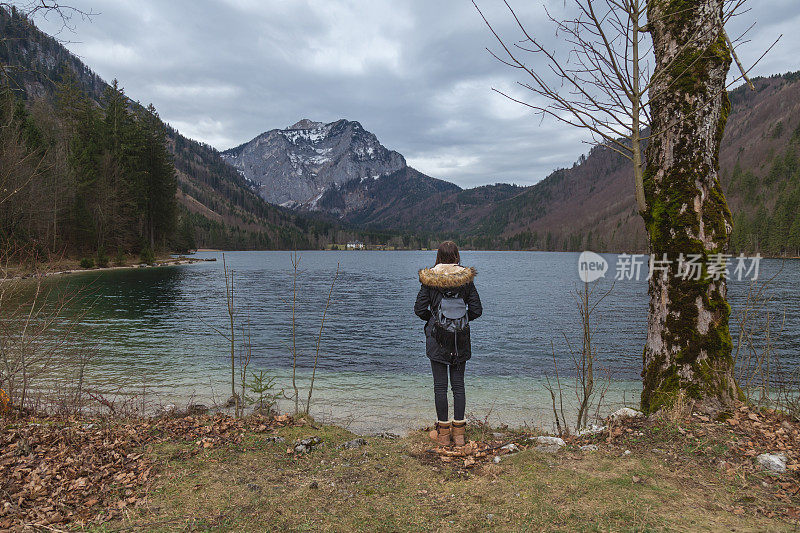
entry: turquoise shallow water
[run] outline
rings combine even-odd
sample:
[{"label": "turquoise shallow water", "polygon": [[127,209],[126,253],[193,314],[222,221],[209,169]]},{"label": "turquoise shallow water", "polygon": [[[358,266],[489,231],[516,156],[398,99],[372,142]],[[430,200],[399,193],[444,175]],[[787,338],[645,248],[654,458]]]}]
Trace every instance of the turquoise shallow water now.
[{"label": "turquoise shallow water", "polygon": [[[433,417],[432,390],[428,361],[424,355],[423,323],[411,312],[418,287],[416,269],[433,264],[434,252],[337,252],[301,251],[297,317],[300,384],[305,387],[313,360],[314,345],[327,292],[338,262],[340,270],[322,339],[312,415],[349,426],[357,431],[400,431],[427,423]],[[82,321],[84,335],[96,341],[99,352],[89,367],[90,384],[100,389],[141,388],[143,382],[153,404],[224,401],[230,393],[229,345],[213,328],[226,329],[225,290],[220,253],[202,253],[199,257],[215,257],[219,260],[184,266],[87,273],[64,278],[58,283],[86,288],[87,297],[75,307],[90,306]],[[577,275],[577,254],[536,252],[463,252],[462,263],[478,268],[477,283],[485,313],[472,327],[474,357],[467,366],[468,412],[496,423],[549,425],[550,399],[542,384],[544,375],[552,373],[554,349],[563,375],[570,375],[572,365],[564,335],[575,345],[580,341],[577,307],[572,293],[581,286]],[[277,373],[280,387],[290,389],[291,276],[289,252],[226,252],[225,259],[234,272],[237,313],[240,323],[250,322],[253,341],[252,369]],[[595,338],[601,365],[615,380],[606,397],[608,407],[636,403],[647,306],[646,281],[616,281],[610,295],[598,306]],[[774,284],[774,305],[787,309],[787,323],[777,348],[794,359],[800,338],[798,321],[800,262],[762,262],[765,274],[782,269]],[[734,311],[746,284],[730,283]],[[612,286],[609,281],[601,281],[597,293]]]}]

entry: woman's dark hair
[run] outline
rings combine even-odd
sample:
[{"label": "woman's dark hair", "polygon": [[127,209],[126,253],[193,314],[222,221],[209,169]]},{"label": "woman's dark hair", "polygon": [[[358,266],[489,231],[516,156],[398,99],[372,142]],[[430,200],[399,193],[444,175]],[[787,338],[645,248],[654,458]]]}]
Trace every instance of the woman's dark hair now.
[{"label": "woman's dark hair", "polygon": [[436,265],[443,263],[446,264],[460,264],[460,256],[458,248],[455,242],[451,241],[444,241],[439,246],[436,259]]}]

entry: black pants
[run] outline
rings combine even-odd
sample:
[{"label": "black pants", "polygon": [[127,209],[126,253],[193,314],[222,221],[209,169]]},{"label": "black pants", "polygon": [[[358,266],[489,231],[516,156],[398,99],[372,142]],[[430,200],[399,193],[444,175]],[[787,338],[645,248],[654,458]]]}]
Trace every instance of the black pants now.
[{"label": "black pants", "polygon": [[432,370],[434,381],[434,392],[437,417],[439,421],[448,421],[448,399],[447,395],[448,381],[448,369],[449,373],[450,385],[452,389],[454,402],[454,420],[464,420],[466,399],[465,394],[464,376],[466,363],[462,363],[454,365],[449,365],[433,361],[431,361]]}]

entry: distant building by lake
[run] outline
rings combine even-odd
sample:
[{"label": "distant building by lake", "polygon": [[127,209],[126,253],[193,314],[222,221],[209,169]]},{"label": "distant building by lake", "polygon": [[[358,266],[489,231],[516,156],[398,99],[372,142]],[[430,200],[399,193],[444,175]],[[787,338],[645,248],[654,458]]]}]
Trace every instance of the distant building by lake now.
[{"label": "distant building by lake", "polygon": [[407,250],[407,248],[391,246],[387,244],[367,244],[360,241],[351,241],[342,244],[332,243],[327,245],[325,249],[332,250],[354,250],[377,251]]}]

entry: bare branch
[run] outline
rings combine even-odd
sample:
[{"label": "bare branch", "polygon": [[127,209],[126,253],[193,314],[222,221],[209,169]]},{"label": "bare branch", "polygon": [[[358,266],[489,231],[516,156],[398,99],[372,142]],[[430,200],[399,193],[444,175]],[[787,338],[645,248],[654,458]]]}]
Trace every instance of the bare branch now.
[{"label": "bare branch", "polygon": [[754,91],[755,87],[752,82],[749,78],[735,50],[735,48],[729,37],[727,32],[723,29],[723,33],[727,44],[731,52],[733,58],[738,68],[746,82],[749,88]]}]

